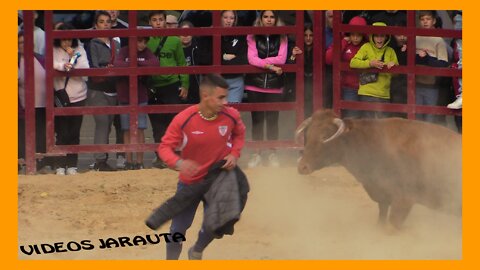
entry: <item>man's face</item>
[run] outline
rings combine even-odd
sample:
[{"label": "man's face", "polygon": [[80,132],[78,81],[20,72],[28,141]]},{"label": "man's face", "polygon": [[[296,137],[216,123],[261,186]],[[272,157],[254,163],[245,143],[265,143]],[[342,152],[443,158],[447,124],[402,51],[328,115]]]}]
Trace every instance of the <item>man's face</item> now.
[{"label": "man's face", "polygon": [[[192,40],[192,36],[179,36],[183,46],[186,47],[187,47],[191,44]],[[184,25],[184,26],[181,27],[183,28],[189,28],[189,26],[188,25]]]},{"label": "man's face", "polygon": [[435,27],[436,19],[429,15],[423,15],[425,16],[420,17],[420,25],[422,28],[429,29],[433,29]]},{"label": "man's face", "polygon": [[394,35],[394,37],[396,41],[399,46],[402,46],[407,44],[407,36],[403,35]]},{"label": "man's face", "polygon": [[96,25],[96,29],[101,30],[111,29],[111,20],[109,16],[104,15],[100,15],[97,20]]},{"label": "man's face", "polygon": [[117,19],[119,15],[120,11],[118,10],[108,10],[106,11],[110,14],[112,22],[116,22]]},{"label": "man's face", "polygon": [[167,15],[166,18],[166,27],[169,28],[177,28],[178,26],[178,20],[175,16],[171,15]]},{"label": "man's face", "polygon": [[166,27],[166,23],[165,18],[163,14],[156,14],[152,16],[151,15],[149,22],[150,26],[152,26],[152,28],[164,28]]},{"label": "man's face", "polygon": [[217,112],[216,113],[220,112],[227,103],[227,96],[228,90],[224,88],[219,87],[215,87],[210,93],[208,90],[204,92],[203,102],[205,102],[206,107],[213,112]]}]

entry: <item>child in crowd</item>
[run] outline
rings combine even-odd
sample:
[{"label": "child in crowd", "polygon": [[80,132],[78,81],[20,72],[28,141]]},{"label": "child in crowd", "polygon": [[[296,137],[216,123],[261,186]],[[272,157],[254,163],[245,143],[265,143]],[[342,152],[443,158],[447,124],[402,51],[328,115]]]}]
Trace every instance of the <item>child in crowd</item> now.
[{"label": "child in crowd", "polygon": [[[341,61],[349,62],[356,54],[360,49],[362,45],[366,42],[366,39],[362,33],[349,33],[348,36],[342,39],[341,46]],[[349,101],[359,101],[358,91],[359,85],[358,76],[358,72],[343,72],[341,82],[342,99]],[[350,20],[349,25],[358,25],[363,26],[367,25],[366,19],[360,16],[355,16]],[[331,65],[333,64],[333,44],[327,49],[326,56],[326,64]],[[359,112],[350,110],[345,110],[343,116],[344,117],[358,117]]]},{"label": "child in crowd", "polygon": [[[144,66],[159,66],[159,62],[156,56],[147,48],[147,43],[150,37],[137,37],[137,65],[141,67]],[[117,80],[116,85],[117,93],[117,97],[120,105],[129,105],[129,83],[127,77],[123,77]],[[133,155],[130,151],[126,156],[125,170],[136,170],[144,168],[143,161],[143,152],[136,152],[136,161],[133,163]],[[145,80],[149,78],[145,77],[138,77],[138,86],[137,91],[138,101],[138,105],[143,106],[147,105],[148,97],[148,91]],[[145,143],[144,131],[147,127],[147,117],[145,113],[139,113],[138,116],[137,143]],[[114,65],[117,67],[127,67],[130,65],[129,56],[129,46],[122,48],[115,60]],[[129,144],[131,140],[130,137],[130,119],[129,114],[121,114],[120,117],[124,140],[124,144]]]},{"label": "child in crowd", "polygon": [[[448,108],[453,109],[462,109],[462,77],[458,78],[454,78],[454,88],[456,96],[456,100],[453,102],[447,105]],[[453,42],[454,55],[455,63],[451,65],[453,68],[462,69],[462,39],[455,39]],[[462,30],[462,13],[457,13],[454,17],[453,22],[454,20],[454,29],[458,30]]]},{"label": "child in crowd", "polygon": [[[424,36],[416,36],[416,64],[433,67],[448,67],[448,58],[447,47],[444,39],[440,37]],[[416,105],[427,105],[434,106],[438,105],[439,91],[437,77],[432,75],[416,75]],[[418,17],[420,23],[420,27],[426,29],[434,29],[436,22],[436,12],[432,10],[421,10]],[[425,115],[418,115],[418,119],[430,122],[434,122],[434,115],[429,114]]]},{"label": "child in crowd", "polygon": [[[374,68],[381,70],[385,67],[389,69],[398,64],[397,57],[394,50],[390,47],[388,45],[391,39],[390,35],[380,34],[371,34],[369,42],[364,44],[350,62],[350,67],[363,69]],[[368,76],[374,79],[366,80],[359,79],[360,84],[358,92],[360,101],[365,102],[369,102],[388,103],[390,100],[390,91],[391,73],[378,73],[374,76]],[[378,118],[385,117],[386,114],[379,112],[364,112],[363,116],[366,118]],[[386,24],[381,22],[372,23],[373,26],[386,26]]]}]

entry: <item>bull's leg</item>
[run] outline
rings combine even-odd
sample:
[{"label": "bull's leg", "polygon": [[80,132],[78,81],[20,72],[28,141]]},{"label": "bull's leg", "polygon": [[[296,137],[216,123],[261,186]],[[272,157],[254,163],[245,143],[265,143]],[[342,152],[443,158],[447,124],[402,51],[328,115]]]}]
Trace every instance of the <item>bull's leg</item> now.
[{"label": "bull's leg", "polygon": [[390,215],[390,219],[389,217],[390,222],[395,228],[400,229],[403,223],[411,210],[413,206],[413,202],[411,202],[407,200],[394,200],[391,205]]},{"label": "bull's leg", "polygon": [[388,213],[389,203],[382,202],[378,202],[379,212],[378,224],[381,225],[385,225],[386,223],[387,215]]}]

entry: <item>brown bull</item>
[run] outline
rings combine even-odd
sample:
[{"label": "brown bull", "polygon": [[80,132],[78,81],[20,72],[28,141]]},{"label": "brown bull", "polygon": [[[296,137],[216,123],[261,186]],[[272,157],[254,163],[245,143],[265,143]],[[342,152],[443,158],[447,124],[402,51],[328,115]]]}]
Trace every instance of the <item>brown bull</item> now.
[{"label": "brown bull", "polygon": [[342,120],[336,117],[331,110],[316,111],[312,117],[307,119],[296,129],[297,140],[306,128],[306,142],[303,156],[298,165],[298,171],[302,174],[309,174],[314,171],[333,164],[339,164],[343,166],[361,183],[371,199],[378,203],[379,211],[379,222],[385,224],[390,207],[389,222],[399,229],[414,204],[418,203],[434,209],[441,209],[461,215],[462,166],[461,139],[460,135],[444,127],[423,122],[396,118],[372,120],[362,119],[348,119]]}]

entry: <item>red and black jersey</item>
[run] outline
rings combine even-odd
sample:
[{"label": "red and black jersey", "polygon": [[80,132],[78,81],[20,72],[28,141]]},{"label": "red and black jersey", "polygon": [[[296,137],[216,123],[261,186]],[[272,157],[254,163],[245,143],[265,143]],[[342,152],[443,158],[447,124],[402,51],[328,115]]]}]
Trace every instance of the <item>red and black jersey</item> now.
[{"label": "red and black jersey", "polygon": [[[220,112],[215,120],[209,121],[202,118],[199,114],[199,110],[198,105],[193,105],[175,116],[162,139],[158,149],[159,156],[169,167],[174,168],[178,159],[189,159],[197,162],[200,166],[198,174],[192,177],[180,174],[180,181],[186,184],[190,184],[202,180],[207,173],[211,165],[223,159],[229,154],[239,158],[244,144],[245,132],[245,126],[241,119],[240,114],[237,110],[231,107],[226,107]],[[174,151],[181,151],[180,158]]]}]

